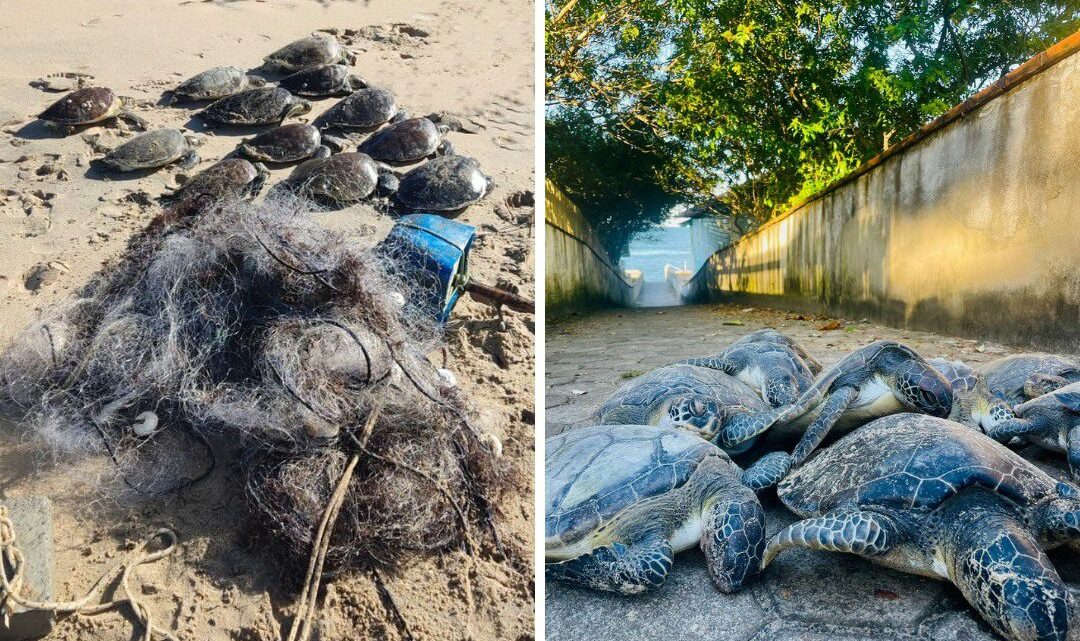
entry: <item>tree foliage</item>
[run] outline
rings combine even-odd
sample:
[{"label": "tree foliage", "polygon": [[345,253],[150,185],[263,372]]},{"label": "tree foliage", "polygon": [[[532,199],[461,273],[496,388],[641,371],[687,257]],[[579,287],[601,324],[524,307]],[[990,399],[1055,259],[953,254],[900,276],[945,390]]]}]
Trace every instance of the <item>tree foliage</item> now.
[{"label": "tree foliage", "polygon": [[[589,154],[585,146],[601,138],[606,146],[624,146],[623,154],[640,154],[655,160],[636,169],[652,169],[652,183],[688,202],[707,202],[719,196],[731,212],[765,220],[838,178],[998,78],[1019,63],[1080,28],[1079,0],[799,0],[548,0],[546,44],[549,134],[564,127],[566,119],[590,123],[590,136],[578,138],[579,145],[548,143],[549,169],[566,165],[565,156]],[[611,196],[592,195],[598,202],[623,192],[626,182],[641,182],[641,173],[625,176],[617,172],[592,178],[600,189],[611,189]],[[639,208],[640,216],[656,216],[655,212]]]}]

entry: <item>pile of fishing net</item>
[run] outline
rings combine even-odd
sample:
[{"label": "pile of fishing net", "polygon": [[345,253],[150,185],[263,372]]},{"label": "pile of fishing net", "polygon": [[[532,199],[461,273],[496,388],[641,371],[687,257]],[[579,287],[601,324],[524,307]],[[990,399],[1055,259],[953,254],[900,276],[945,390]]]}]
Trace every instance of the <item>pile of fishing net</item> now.
[{"label": "pile of fishing net", "polygon": [[163,495],[200,480],[213,468],[215,452],[227,451],[241,459],[250,507],[263,526],[299,560],[309,555],[314,531],[349,458],[359,456],[330,543],[327,560],[338,567],[391,560],[401,552],[470,544],[477,528],[492,528],[488,506],[503,480],[491,442],[470,424],[462,395],[425,356],[438,346],[440,331],[421,291],[390,246],[366,249],[322,227],[302,200],[282,198],[256,204],[238,201],[214,204],[194,216],[158,220],[132,241],[123,256],[92,279],[73,299],[51,309],[18,336],[0,358],[0,403],[6,415],[63,454],[110,456],[121,480],[142,495]]}]

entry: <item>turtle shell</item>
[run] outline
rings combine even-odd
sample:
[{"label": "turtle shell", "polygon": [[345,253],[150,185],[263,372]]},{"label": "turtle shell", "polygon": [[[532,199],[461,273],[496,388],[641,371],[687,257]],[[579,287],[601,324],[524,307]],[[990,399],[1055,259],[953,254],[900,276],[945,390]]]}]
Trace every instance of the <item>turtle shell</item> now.
[{"label": "turtle shell", "polygon": [[678,396],[691,394],[714,398],[722,406],[743,406],[750,410],[763,412],[769,409],[753,389],[735,378],[721,371],[689,365],[670,365],[653,370],[626,383],[600,405],[593,416],[594,421],[601,424],[626,423],[655,424],[660,414],[666,412],[667,402]]},{"label": "turtle shell", "polygon": [[1080,413],[1080,381],[1065,386],[1016,406],[1015,410],[1018,416],[1025,417],[1036,407],[1050,407],[1064,410],[1075,413]]},{"label": "turtle shell", "polygon": [[546,440],[545,462],[545,536],[549,547],[571,543],[584,537],[627,507],[644,499],[664,494],[684,485],[700,463],[708,457],[728,458],[720,449],[701,439],[673,429],[647,426],[595,426],[572,430]]},{"label": "turtle shell", "polygon": [[88,87],[73,91],[54,103],[39,115],[40,119],[64,125],[78,125],[94,123],[115,116],[119,109],[119,100],[111,89],[96,87]]},{"label": "turtle shell", "polygon": [[352,93],[328,109],[320,118],[323,128],[368,129],[383,124],[395,115],[397,108],[396,101],[392,93],[387,90],[376,87],[365,87]]},{"label": "turtle shell", "polygon": [[159,129],[138,135],[108,153],[102,160],[105,165],[113,169],[124,171],[160,167],[177,160],[188,151],[189,147],[183,133],[175,129]]},{"label": "turtle shell", "polygon": [[434,159],[408,172],[401,180],[396,198],[404,205],[412,209],[438,211],[451,211],[463,208],[476,202],[485,196],[489,187],[490,179],[482,173],[479,162],[473,158],[455,155],[449,155]]},{"label": "turtle shell", "polygon": [[772,345],[792,351],[803,360],[812,374],[816,375],[821,372],[822,366],[794,340],[782,333],[772,328],[763,328],[749,333],[735,341],[729,346],[742,345],[750,343],[760,343]]},{"label": "turtle shell", "polygon": [[780,482],[777,491],[783,503],[801,516],[819,514],[842,502],[864,507],[875,506],[930,511],[957,493],[957,486],[975,484],[990,489],[1024,507],[1050,495],[1057,488],[1057,481],[1006,447],[967,427],[947,420],[920,414],[895,414],[870,422],[823,450]]},{"label": "turtle shell", "polygon": [[1043,374],[1066,377],[1071,380],[1080,379],[1080,363],[1073,359],[1048,353],[1029,353],[1006,356],[995,360],[981,367],[979,371],[984,377],[987,385],[995,394],[1014,404],[1029,400],[1023,389],[1028,378],[1034,374]]},{"label": "turtle shell", "polygon": [[316,158],[305,162],[296,168],[287,179],[289,183],[299,188],[301,192],[311,197],[322,198],[338,203],[347,203],[362,200],[372,194],[378,182],[378,170],[374,160],[365,154],[355,152],[338,154],[325,158]]},{"label": "turtle shell", "polygon": [[411,118],[393,124],[373,134],[359,146],[358,150],[369,155],[376,160],[394,163],[405,163],[420,160],[436,152],[441,141],[441,135],[436,125],[426,118]]},{"label": "turtle shell", "polygon": [[977,384],[977,376],[974,369],[959,360],[953,361],[949,361],[943,358],[931,358],[926,361],[947,380],[949,381],[954,392],[968,392],[974,390]]},{"label": "turtle shell", "polygon": [[328,34],[319,34],[297,40],[272,53],[264,58],[264,62],[271,68],[284,71],[295,71],[312,66],[339,62],[346,58],[345,52],[337,38]]},{"label": "turtle shell", "polygon": [[317,127],[304,123],[290,123],[260,134],[240,145],[238,150],[246,156],[253,159],[272,162],[291,162],[311,157],[321,144],[321,135]]},{"label": "turtle shell", "polygon": [[232,66],[219,66],[204,71],[190,78],[179,85],[173,92],[175,96],[193,100],[214,100],[229,96],[247,88],[248,80],[246,73],[238,67]]},{"label": "turtle shell", "polygon": [[348,65],[338,64],[325,64],[300,70],[280,80],[279,85],[296,95],[318,97],[331,95],[342,91],[346,84],[350,71]]},{"label": "turtle shell", "polygon": [[247,160],[238,158],[228,158],[211,166],[193,177],[174,194],[174,199],[190,199],[204,196],[214,200],[219,200],[231,197],[237,197],[248,191],[259,176],[259,172],[253,164]]},{"label": "turtle shell", "polygon": [[204,119],[224,124],[249,125],[270,124],[280,122],[287,107],[294,99],[288,90],[277,87],[263,87],[243,91],[220,99],[214,102],[201,112],[200,116]]}]

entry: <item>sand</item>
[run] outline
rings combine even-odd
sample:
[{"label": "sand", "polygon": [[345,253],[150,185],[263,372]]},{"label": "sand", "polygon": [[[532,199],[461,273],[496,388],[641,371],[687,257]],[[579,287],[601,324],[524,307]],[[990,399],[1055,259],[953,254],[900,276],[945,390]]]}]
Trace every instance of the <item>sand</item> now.
[{"label": "sand", "polygon": [[[511,193],[533,189],[533,12],[530,0],[374,0],[370,2],[231,2],[118,0],[111,3],[49,0],[5,6],[0,23],[0,229],[0,346],[42,309],[78,288],[159,210],[154,198],[177,184],[178,167],[130,178],[101,176],[88,162],[131,135],[116,127],[95,127],[65,138],[46,130],[32,117],[60,96],[29,84],[51,74],[80,73],[132,100],[136,112],[154,126],[188,127],[201,137],[199,171],[230,152],[241,138],[233,133],[205,131],[190,108],[156,106],[163,90],[212,65],[258,66],[266,54],[317,29],[336,29],[358,54],[356,73],[395,92],[400,103],[416,115],[447,109],[484,125],[476,134],[450,134],[456,149],[477,158],[498,184],[492,195],[460,216],[483,233],[470,257],[473,276],[530,295],[534,288],[532,209],[501,205]],[[234,465],[221,464],[209,480],[166,501],[117,501],[93,483],[102,462],[46,464],[37,446],[0,429],[0,496],[46,495],[54,501],[56,585],[60,599],[80,596],[104,569],[160,525],[175,528],[181,548],[167,560],[141,568],[136,588],[159,625],[175,631],[177,639],[276,640],[291,618],[296,576],[283,570],[245,521]],[[385,592],[369,573],[353,572],[331,578],[326,589],[317,638],[528,640],[532,635],[533,351],[533,317],[508,311],[501,314],[478,302],[464,298],[448,328],[447,351],[439,356],[473,398],[481,423],[502,439],[514,486],[496,507],[504,542],[518,560],[516,573],[487,551],[473,580],[477,603],[470,613],[463,598],[467,560],[460,552],[415,559],[383,577]],[[132,621],[117,613],[91,618],[62,619],[49,639],[132,639]],[[357,242],[374,242],[390,228],[391,219],[363,206],[322,215],[327,225],[358,236]],[[336,101],[318,100],[308,121]],[[386,601],[396,602],[404,621],[391,618]],[[287,175],[288,167],[274,169],[271,183]]]}]

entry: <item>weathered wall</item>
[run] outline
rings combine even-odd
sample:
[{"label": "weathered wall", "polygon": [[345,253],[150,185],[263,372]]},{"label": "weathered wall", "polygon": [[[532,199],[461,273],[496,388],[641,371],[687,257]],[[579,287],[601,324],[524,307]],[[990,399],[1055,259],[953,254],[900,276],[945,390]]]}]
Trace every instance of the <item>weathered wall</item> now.
[{"label": "weathered wall", "polygon": [[576,309],[605,304],[632,305],[641,289],[641,281],[630,282],[611,261],[599,240],[576,206],[550,181],[546,181],[545,196],[545,304],[547,312],[555,315]]},{"label": "weathered wall", "polygon": [[817,309],[855,317],[868,316],[899,325],[1080,352],[1080,54],[1066,57],[927,136],[918,136],[901,152],[871,164],[872,168],[713,255],[695,277],[695,289],[703,297],[769,298],[765,302],[787,308]]}]

